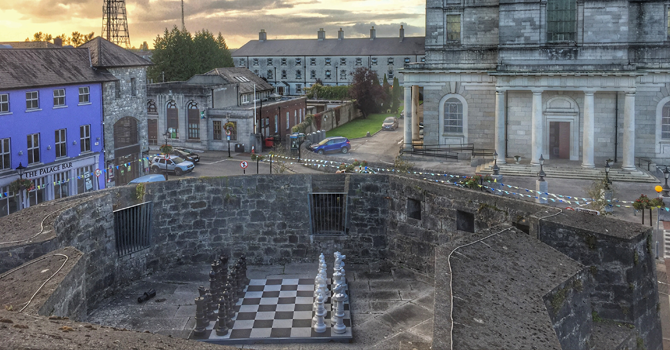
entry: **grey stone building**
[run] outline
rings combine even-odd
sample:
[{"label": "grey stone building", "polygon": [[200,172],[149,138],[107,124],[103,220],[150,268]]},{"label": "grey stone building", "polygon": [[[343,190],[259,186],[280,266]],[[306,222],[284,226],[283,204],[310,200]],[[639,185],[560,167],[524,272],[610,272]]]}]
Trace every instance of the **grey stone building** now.
[{"label": "grey stone building", "polygon": [[[537,164],[541,155],[547,159],[569,159],[586,168],[604,165],[607,158],[620,162],[625,170],[635,170],[635,157],[643,157],[667,164],[670,153],[670,60],[668,13],[668,2],[545,0],[537,2],[510,1],[506,2],[491,1],[471,2],[428,0],[426,6],[426,62],[406,65],[403,71],[406,107],[418,103],[419,88],[423,89],[425,134],[424,144],[449,144],[472,143],[477,147],[496,148],[499,162],[516,155],[531,159],[531,164]],[[420,138],[416,108],[407,108],[413,111],[414,125],[406,120],[406,143]]]},{"label": "grey stone building", "polygon": [[283,95],[301,95],[305,87],[310,87],[319,79],[327,86],[347,85],[351,82],[352,74],[358,67],[367,67],[377,72],[381,82],[385,73],[391,82],[396,75],[401,83],[403,78],[399,71],[405,64],[424,61],[424,37],[405,37],[402,25],[398,37],[377,37],[375,27],[371,28],[369,38],[345,38],[344,31],[340,28],[337,39],[327,39],[323,27],[318,31],[316,39],[298,39],[268,40],[266,31],[261,29],[258,40],[250,41],[232,54],[235,66],[248,68],[257,75],[263,77],[276,88],[277,93]]},{"label": "grey stone building", "polygon": [[92,66],[100,69],[104,69],[119,80],[105,83],[102,88],[104,143],[107,180],[107,186],[122,185],[144,174],[148,169],[148,162],[142,159],[148,154],[147,126],[146,109],[147,102],[146,87],[146,69],[152,63],[145,59],[100,37],[98,37],[80,46],[89,49]]},{"label": "grey stone building", "polygon": [[[290,128],[304,120],[306,109],[305,98],[284,98],[273,94],[274,87],[245,68],[234,67],[232,68],[218,68],[201,75],[196,75],[184,82],[157,83],[148,85],[148,100],[147,104],[149,144],[156,147],[167,142],[171,145],[200,150],[227,150],[228,142],[226,131],[230,129],[230,140],[234,150],[250,152],[252,147],[260,150],[260,140],[267,137],[282,138],[290,132]],[[231,129],[225,126],[232,125]],[[256,96],[254,105],[254,92]]]}]

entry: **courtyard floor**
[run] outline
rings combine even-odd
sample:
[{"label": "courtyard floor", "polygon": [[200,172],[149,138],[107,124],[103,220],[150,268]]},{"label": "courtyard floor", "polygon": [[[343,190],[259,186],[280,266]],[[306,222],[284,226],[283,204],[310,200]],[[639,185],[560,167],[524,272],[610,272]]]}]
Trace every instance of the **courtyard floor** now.
[{"label": "courtyard floor", "polygon": [[[354,341],[348,344],[335,343],[305,344],[272,344],[238,345],[242,349],[324,349],[328,348],[365,349],[425,349],[432,341],[433,319],[433,281],[425,276],[403,269],[398,269],[387,272],[372,272],[367,265],[346,265],[347,277],[350,290]],[[209,265],[196,266],[184,266],[150,276],[136,282],[103,301],[98,308],[89,311],[88,322],[109,326],[186,338],[195,324],[195,299],[198,295],[197,288],[201,285],[208,287]],[[248,266],[248,277],[252,279],[291,278],[314,278],[317,271],[317,263],[295,263],[282,266]],[[142,304],[137,304],[137,298],[150,289],[156,289],[156,297]]]}]

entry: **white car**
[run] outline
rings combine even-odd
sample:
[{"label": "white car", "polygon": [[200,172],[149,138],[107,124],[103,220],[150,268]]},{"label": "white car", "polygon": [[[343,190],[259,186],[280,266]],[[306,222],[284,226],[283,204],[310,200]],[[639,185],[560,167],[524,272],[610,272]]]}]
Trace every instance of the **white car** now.
[{"label": "white car", "polygon": [[193,171],[194,167],[193,163],[176,156],[170,156],[166,159],[165,155],[153,157],[152,163],[151,170],[154,174],[162,173],[166,171],[175,173],[175,175],[181,175]]}]

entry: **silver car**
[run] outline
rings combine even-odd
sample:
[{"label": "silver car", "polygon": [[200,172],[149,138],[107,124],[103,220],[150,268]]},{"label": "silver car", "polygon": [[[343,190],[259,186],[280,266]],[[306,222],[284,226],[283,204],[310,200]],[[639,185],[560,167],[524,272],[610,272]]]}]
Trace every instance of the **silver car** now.
[{"label": "silver car", "polygon": [[151,169],[152,173],[158,174],[166,171],[175,173],[175,175],[181,175],[193,171],[194,167],[194,164],[179,157],[173,156],[168,156],[168,159],[164,156],[157,156],[153,158]]}]

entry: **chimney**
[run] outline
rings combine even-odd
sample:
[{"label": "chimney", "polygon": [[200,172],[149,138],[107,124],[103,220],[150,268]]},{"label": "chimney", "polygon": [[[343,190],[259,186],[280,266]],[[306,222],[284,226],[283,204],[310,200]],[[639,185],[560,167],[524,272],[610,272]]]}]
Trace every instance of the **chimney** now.
[{"label": "chimney", "polygon": [[265,30],[266,29],[261,29],[259,33],[259,42],[265,42],[267,39],[267,34]]},{"label": "chimney", "polygon": [[325,31],[323,28],[320,28],[318,32],[318,40],[320,41],[324,40],[326,36]]},{"label": "chimney", "polygon": [[376,37],[376,31],[373,25],[372,28],[370,30],[370,40],[374,40]]},{"label": "chimney", "polygon": [[62,38],[55,38],[53,39],[55,47],[62,47]]},{"label": "chimney", "polygon": [[343,40],[344,38],[344,32],[341,27],[338,32],[338,40]]},{"label": "chimney", "polygon": [[399,31],[399,35],[400,41],[401,43],[404,39],[404,28],[402,24]]}]

